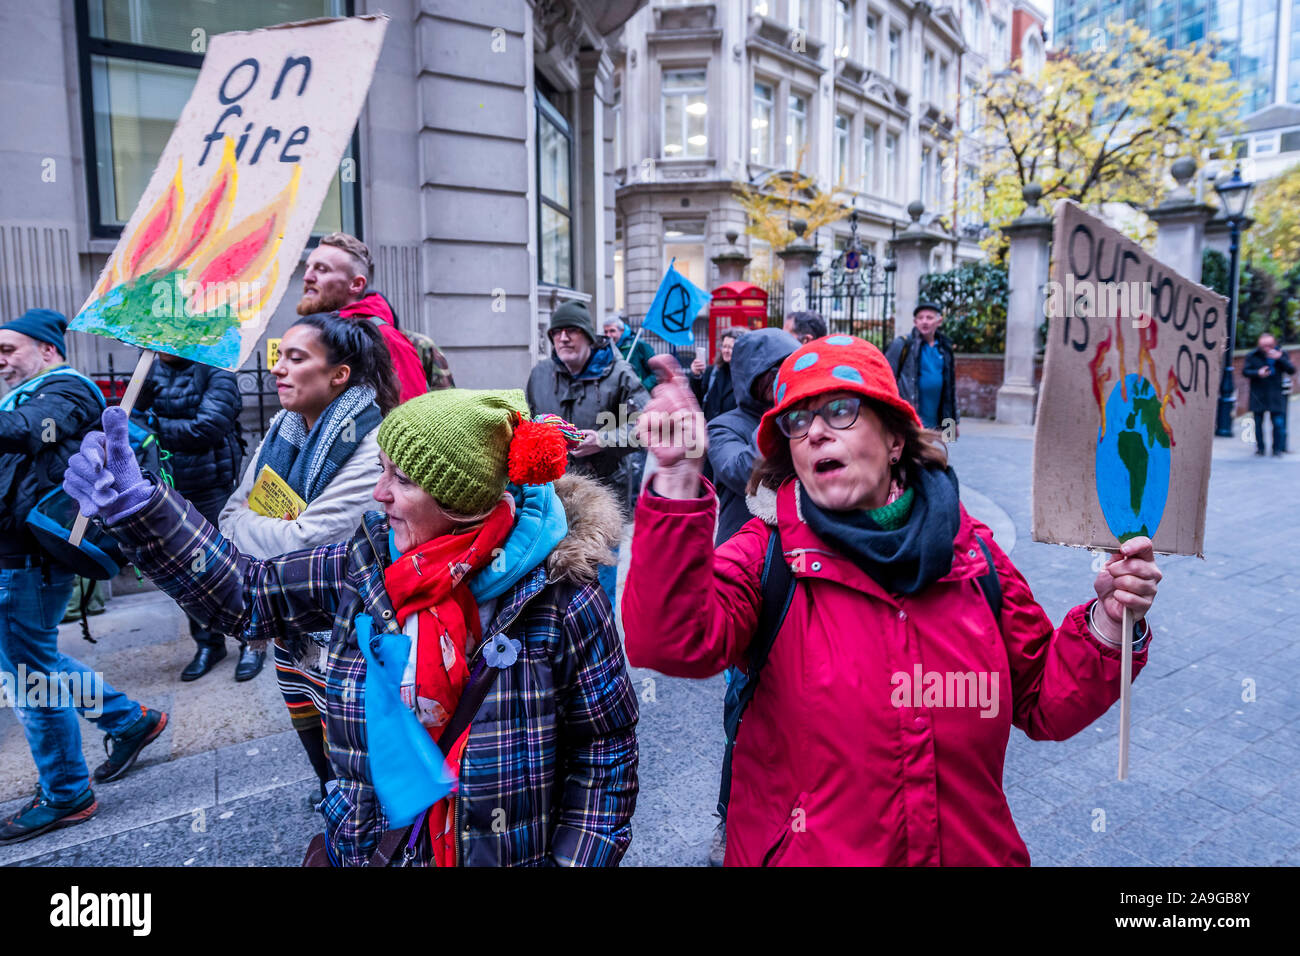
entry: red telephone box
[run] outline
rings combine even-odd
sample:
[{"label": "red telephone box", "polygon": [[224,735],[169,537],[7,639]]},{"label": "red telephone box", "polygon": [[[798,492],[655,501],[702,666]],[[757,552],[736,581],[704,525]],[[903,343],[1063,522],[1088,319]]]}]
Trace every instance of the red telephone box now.
[{"label": "red telephone box", "polygon": [[768,293],[762,288],[749,282],[737,281],[723,284],[713,290],[709,311],[709,345],[711,357],[717,347],[719,333],[729,327],[741,327],[749,329],[764,328],[767,324]]}]

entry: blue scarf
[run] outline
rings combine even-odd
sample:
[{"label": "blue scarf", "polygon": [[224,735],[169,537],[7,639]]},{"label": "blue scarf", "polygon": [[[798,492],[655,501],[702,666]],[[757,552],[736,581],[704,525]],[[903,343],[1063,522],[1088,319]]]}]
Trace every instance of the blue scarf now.
[{"label": "blue scarf", "polygon": [[613,347],[606,338],[606,344],[594,350],[585,367],[577,375],[572,375],[558,356],[553,354],[553,361],[576,381],[598,380],[615,361],[615,356]]},{"label": "blue scarf", "polygon": [[284,410],[271,422],[256,463],[254,475],[260,474],[263,465],[269,465],[308,504],[322,493],[368,433],[380,424],[382,415],[375,401],[375,391],[367,386],[351,386],[333,400],[308,433],[301,414]]},{"label": "blue scarf", "polygon": [[28,380],[5,394],[0,400],[0,412],[7,412],[15,409],[32,394],[45,384],[46,379],[55,375],[70,375],[81,380],[99,400],[101,405],[106,407],[101,390],[92,380],[69,366],[63,365],[48,370]]}]

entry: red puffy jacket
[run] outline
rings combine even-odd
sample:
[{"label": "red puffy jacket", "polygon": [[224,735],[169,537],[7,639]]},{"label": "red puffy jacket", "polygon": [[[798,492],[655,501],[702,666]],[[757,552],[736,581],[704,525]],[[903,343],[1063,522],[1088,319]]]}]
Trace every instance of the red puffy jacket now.
[{"label": "red puffy jacket", "polygon": [[[726,865],[1027,865],[1030,858],[1010,813],[1000,782],[1011,724],[1035,739],[1064,740],[1089,725],[1119,697],[1120,652],[1097,641],[1086,624],[1087,604],[1073,608],[1056,629],[987,527],[962,512],[951,572],[915,596],[888,594],[851,560],[820,540],[798,515],[793,479],[777,493],[776,510],[784,552],[799,583],[737,737],[727,827]],[[769,531],[755,518],[715,550],[712,541],[716,500],[708,483],[704,497],[680,501],[643,493],[637,505],[630,570],[621,602],[629,661],[673,676],[703,678],[744,663],[759,609],[761,572]],[[1004,595],[998,623],[976,580],[988,570],[976,533],[990,545]],[[1146,648],[1133,656],[1135,675],[1146,661]],[[933,698],[936,673],[946,694]]]}]

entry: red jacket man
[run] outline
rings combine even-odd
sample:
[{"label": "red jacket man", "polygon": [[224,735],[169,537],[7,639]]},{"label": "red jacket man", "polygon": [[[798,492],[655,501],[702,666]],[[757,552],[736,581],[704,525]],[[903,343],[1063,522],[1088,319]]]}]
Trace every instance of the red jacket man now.
[{"label": "red jacket man", "polygon": [[380,293],[366,291],[374,266],[368,249],[358,238],[342,233],[334,233],[324,237],[307,258],[303,295],[297,307],[298,315],[338,311],[341,316],[376,320],[388,348],[399,382],[400,399],[404,402],[430,390],[420,356],[415,347],[397,327],[390,305]]}]

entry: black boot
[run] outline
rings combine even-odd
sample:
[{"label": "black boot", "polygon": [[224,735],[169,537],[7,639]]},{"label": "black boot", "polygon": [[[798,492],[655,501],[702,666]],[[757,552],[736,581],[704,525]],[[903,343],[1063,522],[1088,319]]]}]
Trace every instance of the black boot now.
[{"label": "black boot", "polygon": [[239,660],[235,669],[234,679],[238,682],[242,682],[250,680],[257,676],[263,668],[266,655],[265,651],[255,651],[247,644],[243,644],[241,648]]},{"label": "black boot", "polygon": [[227,652],[224,645],[219,647],[200,646],[190,664],[182,671],[180,679],[184,682],[188,682],[196,680],[208,673],[214,666],[226,657]]}]

